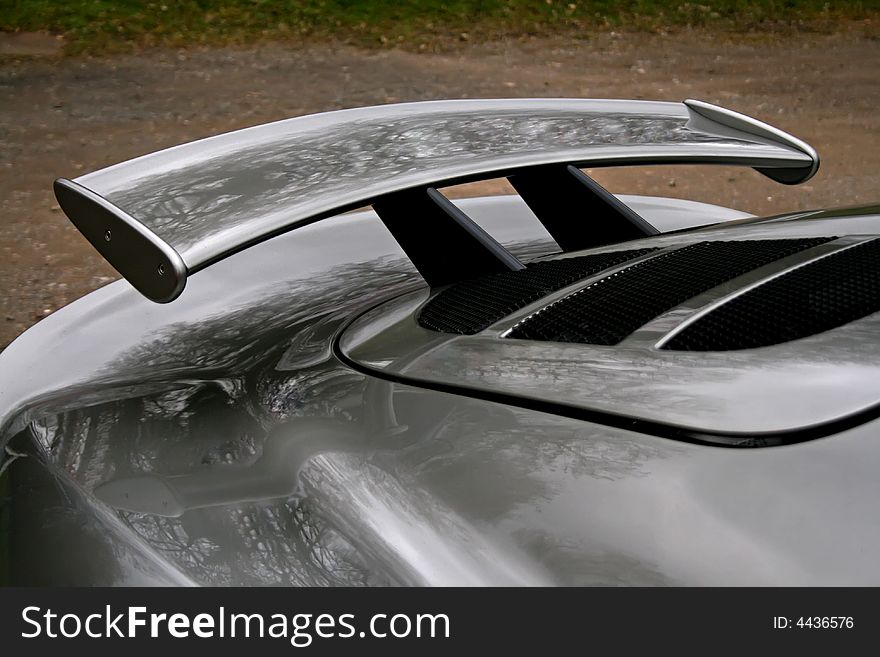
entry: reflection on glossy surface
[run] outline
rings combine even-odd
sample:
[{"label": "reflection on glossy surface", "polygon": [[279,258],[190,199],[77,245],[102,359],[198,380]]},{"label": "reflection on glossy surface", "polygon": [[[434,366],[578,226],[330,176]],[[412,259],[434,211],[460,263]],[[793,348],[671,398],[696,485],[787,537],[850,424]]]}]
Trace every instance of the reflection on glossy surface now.
[{"label": "reflection on glossy surface", "polygon": [[372,107],[296,118],[169,149],[78,178],[76,182],[104,196],[153,231],[179,253],[190,270],[283,227],[311,218],[361,205],[382,194],[422,184],[435,184],[521,166],[555,162],[612,163],[632,159],[643,162],[720,162],[811,171],[813,160],[801,150],[699,117],[682,104],[641,101],[529,99],[446,101]]},{"label": "reflection on glossy surface", "polygon": [[[354,397],[377,398],[352,380],[352,404],[336,411],[341,420],[289,420],[264,433],[250,422],[246,406],[205,425],[228,403],[216,392],[193,392],[184,398],[143,400],[144,409],[152,409],[137,441],[125,438],[125,419],[113,417],[119,403],[78,414],[77,424],[44,428],[43,444],[55,444],[54,457],[88,489],[88,481],[120,482],[133,477],[179,482],[190,478],[180,499],[193,503],[172,517],[154,506],[163,499],[144,493],[139,512],[121,511],[120,519],[168,564],[200,583],[289,584],[481,584],[485,583],[650,584],[877,583],[870,546],[880,539],[870,501],[877,492],[872,473],[877,457],[871,437],[854,433],[796,447],[745,453],[680,444],[548,415],[377,382],[369,383],[389,395],[403,431],[374,433]],[[840,472],[856,477],[841,487]],[[60,434],[81,437],[66,446]],[[239,476],[254,467],[263,477]]]},{"label": "reflection on glossy surface", "polygon": [[95,488],[94,493],[102,501],[114,508],[131,512],[176,517],[195,509],[290,497],[295,493],[300,481],[300,472],[315,456],[328,452],[360,450],[356,434],[343,422],[301,418],[290,421],[273,429],[266,438],[257,459],[244,465],[221,465],[190,473],[170,475],[147,474],[116,478],[106,481]]},{"label": "reflection on glossy surface", "polygon": [[[354,372],[338,361],[326,343],[356,312],[419,287],[419,279],[379,223],[367,216],[332,219],[256,247],[195,275],[177,304],[160,308],[121,284],[110,286],[42,321],[0,356],[3,441],[12,427],[28,425],[38,458],[21,459],[10,466],[17,491],[34,491],[32,475],[67,486],[69,495],[52,498],[16,493],[15,537],[34,554],[20,562],[19,583],[173,583],[267,585],[518,584],[879,584],[880,517],[871,504],[878,496],[880,457],[876,423],[801,445],[744,452],[693,445],[539,412],[396,384]],[[552,248],[525,215],[512,222],[505,211],[488,223],[518,254],[547,254]],[[414,344],[405,358],[423,355]],[[58,544],[72,557],[58,559]]]},{"label": "reflection on glossy surface", "polygon": [[[174,304],[156,305],[134,294],[126,281],[115,282],[60,310],[28,330],[0,354],[0,443],[23,428],[36,408],[99,403],[107,394],[131,396],[150,386],[172,386],[183,380],[232,380],[231,373],[242,373],[266,350],[287,351],[288,340],[305,340],[312,319],[329,330],[333,323],[349,319],[354,307],[369,306],[388,296],[420,285],[421,279],[388,232],[371,211],[338,217],[279,237],[230,258],[191,278],[182,296]],[[496,203],[495,199],[468,199],[460,202],[467,212],[520,257],[529,258],[556,250],[546,232],[519,198],[507,197]],[[314,347],[308,346],[304,358],[314,359]],[[32,367],[37,358],[41,367]]]},{"label": "reflection on glossy surface", "polygon": [[[506,395],[516,404],[516,399],[545,401],[578,409],[614,414],[621,422],[634,418],[699,432],[731,435],[730,442],[760,434],[790,432],[838,421],[880,404],[880,314],[874,314],[813,336],[758,349],[711,352],[681,352],[654,348],[662,333],[639,342],[638,331],[618,346],[507,339],[504,335],[514,324],[603,277],[606,271],[520,309],[477,335],[442,334],[423,328],[413,319],[426,300],[425,292],[413,292],[368,311],[349,326],[339,342],[343,354],[370,371],[417,385],[445,386],[471,394],[489,391]],[[789,236],[788,226],[774,223],[775,231],[759,225],[742,224],[693,234],[640,240],[639,245],[675,247],[701,239],[756,239]],[[872,237],[863,235],[838,239],[790,258],[787,266],[795,267]],[[716,288],[715,296],[705,294],[705,304],[718,303],[761,279],[751,271]],[[667,314],[679,324],[704,308],[688,301]],[[832,221],[807,223],[817,236],[844,227]],[[873,215],[873,225],[861,224],[880,234],[880,220]],[[770,267],[760,269],[765,277],[774,275]],[[674,320],[665,329],[678,328]]]},{"label": "reflection on glossy surface", "polygon": [[4,475],[8,479],[10,498],[5,500],[12,522],[10,527],[3,527],[0,539],[4,541],[4,556],[7,561],[0,570],[0,585],[92,586],[187,586],[192,584],[191,580],[157,555],[151,547],[135,539],[118,516],[110,509],[96,505],[66,471],[41,463],[39,455],[22,440],[15,445],[23,450],[24,456],[16,460]]}]

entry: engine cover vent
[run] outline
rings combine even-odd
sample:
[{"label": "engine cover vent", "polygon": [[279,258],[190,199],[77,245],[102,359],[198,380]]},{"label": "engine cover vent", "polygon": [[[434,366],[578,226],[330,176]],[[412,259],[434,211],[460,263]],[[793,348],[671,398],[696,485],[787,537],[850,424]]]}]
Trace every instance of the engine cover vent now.
[{"label": "engine cover vent", "polygon": [[531,340],[614,345],[657,316],[710,289],[771,262],[829,241],[834,237],[813,238],[699,242],[680,249],[658,255],[600,280],[536,313],[515,326],[507,337]]},{"label": "engine cover vent", "polygon": [[795,269],[730,300],[677,333],[664,345],[663,349],[698,351],[722,351],[754,348],[782,343],[823,332],[880,311],[880,240],[875,239],[846,249]]},{"label": "engine cover vent", "polygon": [[566,286],[607,269],[656,250],[652,248],[609,252],[530,263],[524,270],[499,273],[465,281],[452,285],[437,295],[426,304],[418,316],[418,324],[434,331],[467,335],[478,333],[497,321],[535,301]]}]

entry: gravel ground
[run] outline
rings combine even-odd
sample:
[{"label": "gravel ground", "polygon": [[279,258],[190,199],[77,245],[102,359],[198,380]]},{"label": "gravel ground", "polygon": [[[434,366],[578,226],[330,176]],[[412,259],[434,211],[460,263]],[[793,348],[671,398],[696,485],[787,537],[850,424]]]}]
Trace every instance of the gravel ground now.
[{"label": "gravel ground", "polygon": [[[393,50],[369,51],[327,45],[300,49],[271,45],[247,50],[162,51],[97,59],[56,57],[51,48],[15,54],[15,47],[0,51],[0,348],[37,320],[117,276],[67,222],[54,200],[50,185],[56,176],[70,177],[181,142],[276,119],[335,108],[433,98],[520,96],[622,97],[673,100],[695,97],[751,114],[790,131],[814,145],[824,158],[818,177],[799,187],[782,187],[748,170],[713,167],[658,167],[595,172],[597,178],[616,192],[650,193],[697,199],[761,213],[880,201],[880,145],[876,137],[880,123],[880,41],[855,34],[731,37],[701,32],[670,35],[609,34],[586,41],[539,39],[489,44],[463,43],[455,53],[421,54]],[[501,182],[465,187],[458,194],[506,191]]]}]

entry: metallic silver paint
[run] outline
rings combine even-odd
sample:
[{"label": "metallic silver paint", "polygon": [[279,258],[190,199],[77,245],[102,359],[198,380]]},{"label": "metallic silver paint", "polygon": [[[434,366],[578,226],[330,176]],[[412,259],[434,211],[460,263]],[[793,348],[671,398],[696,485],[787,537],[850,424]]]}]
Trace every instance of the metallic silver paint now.
[{"label": "metallic silver paint", "polygon": [[[829,423],[880,404],[880,343],[872,337],[880,333],[880,315],[869,316],[836,329],[792,342],[751,350],[727,352],[679,352],[656,349],[657,335],[650,331],[646,341],[637,334],[615,347],[505,339],[512,326],[557,301],[610,274],[603,272],[552,294],[516,312],[476,335],[443,335],[421,327],[414,317],[428,297],[428,291],[416,291],[369,311],[352,323],[339,343],[344,355],[377,374],[414,384],[440,384],[462,391],[494,391],[522,399],[551,400],[556,404],[658,422],[699,432],[741,435],[743,439]],[[852,237],[838,240],[788,259],[789,266],[798,266],[874,237]],[[653,325],[673,332],[703,310],[695,299],[655,320]],[[721,303],[755,282],[760,270],[723,284],[703,297],[703,305]],[[700,238],[745,239],[756,236],[752,226],[746,225],[699,232]],[[638,240],[639,246],[664,245],[683,246],[698,240],[693,233],[681,236]],[[835,227],[816,223],[810,225],[817,237]],[[776,275],[770,268],[763,269],[765,279]],[[596,252],[626,248],[618,246],[592,250]],[[608,272],[626,268],[626,263]]]},{"label": "metallic silver paint", "polygon": [[[523,167],[562,162],[594,167],[621,164],[702,163],[747,165],[789,183],[806,181],[819,165],[814,151],[796,139],[753,119],[693,100],[689,104],[641,101],[556,99],[438,101],[353,109],[295,118],[179,146],[76,178],[76,182],[116,205],[180,255],[190,274],[253,244],[305,223],[364,205],[382,195],[422,185],[440,185],[502,175]],[[127,278],[138,273],[121,271]]]},{"label": "metallic silver paint", "polygon": [[[157,305],[132,292],[127,281],[116,281],[53,313],[19,336],[0,355],[0,442],[27,426],[30,409],[44,402],[56,404],[71,396],[81,404],[82,395],[92,395],[97,387],[129,381],[133,396],[162,382],[187,377],[192,370],[207,367],[222,371],[248,343],[243,328],[262,332],[279,325],[319,325],[322,320],[321,308],[338,299],[324,299],[319,307],[298,308],[294,302],[278,311],[276,296],[332,283],[344,268],[370,257],[400,260],[398,277],[414,282],[420,280],[400,249],[372,211],[347,214],[272,239],[251,253],[238,254],[230,261],[192,279],[177,304]],[[455,202],[471,217],[515,253],[528,259],[557,250],[549,235],[518,196],[463,199]],[[689,227],[713,220],[731,220],[750,216],[715,206],[681,200],[631,196],[622,198],[644,217],[665,230]],[[170,339],[165,350],[153,350],[144,363],[130,356],[165,333],[191,331],[213,317],[230,317],[215,333],[200,336],[208,346],[197,355],[178,352]],[[36,354],[40,354],[41,368],[31,367]],[[356,290],[342,293],[345,298],[356,298]],[[259,307],[268,298],[272,312]],[[379,277],[381,268],[371,274]],[[235,327],[235,320],[245,323]]]},{"label": "metallic silver paint", "polygon": [[[774,143],[786,144],[808,155],[813,163],[810,171],[806,172],[799,168],[791,169],[757,169],[763,174],[778,182],[786,184],[798,184],[809,179],[817,172],[820,163],[819,156],[815,149],[805,142],[775,127],[738,112],[697,100],[689,99],[682,102],[695,114],[690,123],[692,129],[702,124],[705,118],[713,123],[726,126],[738,131],[743,131],[758,137],[763,137]],[[710,126],[709,130],[717,130],[716,126]]]},{"label": "metallic silver paint", "polygon": [[[27,426],[44,461],[47,478],[65,480],[83,499],[62,511],[77,522],[51,523],[52,505],[34,504],[13,527],[23,544],[64,545],[52,582],[141,582],[145,571],[160,582],[211,584],[409,584],[480,583],[764,585],[880,584],[876,547],[880,542],[878,421],[823,439],[788,447],[741,451],[693,445],[591,423],[365,377],[340,365],[326,344],[358,311],[420,287],[418,275],[371,212],[316,223],[241,252],[193,276],[176,304],[153,305],[120,280],[47,317],[0,354],[0,443]],[[460,202],[522,260],[549,254],[555,247],[526,211],[510,212],[519,201],[508,199]],[[876,214],[749,225],[749,235],[872,233],[880,218]],[[177,488],[174,514],[162,509],[162,494],[143,494],[136,509],[107,494],[141,478],[191,485],[188,493]],[[143,550],[162,572],[120,551],[95,553],[86,531],[90,517],[112,518],[112,540]],[[75,567],[90,557],[104,559],[105,577]],[[696,232],[687,239],[741,232],[733,226]],[[672,246],[683,235],[656,238]]]},{"label": "metallic silver paint", "polygon": [[100,196],[75,182],[59,178],[54,184],[55,194],[60,205],[75,226],[115,269],[124,276],[138,291],[151,300],[162,303],[171,301],[179,296],[186,282],[186,267],[177,252],[135,219]]}]

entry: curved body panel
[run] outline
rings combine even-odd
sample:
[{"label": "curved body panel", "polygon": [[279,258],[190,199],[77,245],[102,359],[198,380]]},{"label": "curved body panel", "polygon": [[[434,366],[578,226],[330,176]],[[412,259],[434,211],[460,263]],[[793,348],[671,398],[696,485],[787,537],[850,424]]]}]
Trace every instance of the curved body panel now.
[{"label": "curved body panel", "polygon": [[[0,423],[3,442],[16,434],[33,442],[33,454],[9,465],[16,499],[23,505],[13,528],[23,548],[11,555],[21,583],[41,579],[37,563],[25,559],[28,544],[64,544],[66,556],[53,572],[52,583],[341,584],[806,585],[880,583],[875,547],[880,543],[877,421],[865,423],[824,439],[782,447],[740,451],[690,444],[623,428],[384,380],[350,369],[335,356],[331,344],[355,316],[423,285],[395,242],[370,212],[337,217],[270,240],[195,274],[175,304],[153,305],[123,281],[108,285],[39,322],[0,354]],[[552,254],[555,247],[517,198],[465,200],[460,204],[524,261]],[[764,223],[742,217],[750,232],[868,234],[877,229],[877,212]],[[55,506],[33,493],[55,485],[76,494],[59,498],[70,522],[47,521]],[[681,203],[682,222],[696,221],[708,208]],[[648,200],[633,205],[647,218],[651,204],[667,210],[681,202]],[[24,471],[38,460],[46,476],[39,482]],[[81,566],[100,558],[106,563],[101,573]],[[95,536],[100,533],[107,546],[97,551]]]}]

